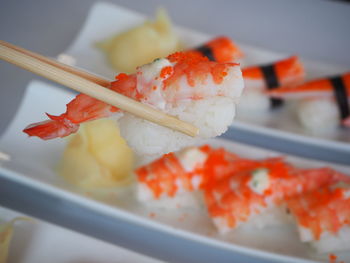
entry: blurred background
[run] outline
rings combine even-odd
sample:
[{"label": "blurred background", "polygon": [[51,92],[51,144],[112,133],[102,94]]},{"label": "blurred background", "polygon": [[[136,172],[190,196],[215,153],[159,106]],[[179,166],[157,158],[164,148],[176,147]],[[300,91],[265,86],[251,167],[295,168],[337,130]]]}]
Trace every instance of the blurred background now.
[{"label": "blurred background", "polygon": [[[221,0],[189,1],[185,0],[171,1],[152,0],[144,1],[130,0],[126,1],[116,0],[105,0],[134,10],[152,16],[157,6],[164,6],[169,12],[174,24],[184,26],[202,32],[214,35],[224,34],[245,43],[292,54],[299,54],[304,57],[350,67],[350,34],[344,34],[350,27],[350,5],[345,1],[305,0],[292,1],[288,0],[237,0],[233,1]],[[35,0],[29,1],[11,0],[1,0],[0,17],[0,31],[1,39],[40,53],[53,57],[64,51],[74,39],[84,22],[94,0],[76,1],[65,0],[59,1]],[[31,79],[37,77],[0,60],[0,133],[2,133],[14,114],[19,104],[27,83]]]}]

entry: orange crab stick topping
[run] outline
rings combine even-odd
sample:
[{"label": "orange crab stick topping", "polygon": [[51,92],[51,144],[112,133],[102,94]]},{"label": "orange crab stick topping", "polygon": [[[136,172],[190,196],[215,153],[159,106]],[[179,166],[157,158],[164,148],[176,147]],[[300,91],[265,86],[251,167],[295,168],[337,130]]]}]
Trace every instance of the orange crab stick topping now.
[{"label": "orange crab stick topping", "polygon": [[214,39],[208,42],[203,45],[198,47],[193,50],[199,52],[210,60],[222,63],[227,62],[232,62],[237,60],[243,57],[244,55],[242,51],[239,48],[230,38],[223,36]]},{"label": "orange crab stick topping", "polygon": [[[343,75],[327,78],[314,80],[292,88],[288,87],[281,87],[267,93],[273,97],[284,98],[292,98],[296,99],[303,98],[311,98],[326,97],[333,96],[335,99],[342,120],[346,120],[350,115],[350,106],[349,102],[350,94],[350,72]],[[346,126],[346,122],[342,123]]]},{"label": "orange crab stick topping", "polygon": [[274,63],[269,65],[255,66],[244,68],[242,71],[244,78],[249,79],[255,79],[259,80],[260,79],[271,78],[271,76],[266,76],[264,70],[268,67],[272,68],[272,74],[274,74],[277,81],[277,86],[284,85],[288,85],[295,84],[303,80],[304,76],[304,69],[302,64],[297,56],[293,56],[286,59],[278,61]]},{"label": "orange crab stick topping", "polygon": [[[318,79],[310,81],[295,87],[281,87],[277,89],[269,91],[268,94],[274,97],[283,97],[295,95],[296,99],[298,94],[300,94],[300,96],[307,97],[317,96],[326,93],[332,94],[334,89],[333,82],[332,84],[331,78],[325,78],[321,79]],[[350,97],[350,72],[339,76],[342,80],[347,92],[347,96]]]}]

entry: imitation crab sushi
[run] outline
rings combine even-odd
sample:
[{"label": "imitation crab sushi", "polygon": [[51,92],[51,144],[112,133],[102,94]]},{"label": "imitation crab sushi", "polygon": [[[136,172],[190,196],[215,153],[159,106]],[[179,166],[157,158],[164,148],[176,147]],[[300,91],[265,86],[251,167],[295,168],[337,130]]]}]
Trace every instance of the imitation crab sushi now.
[{"label": "imitation crab sushi", "polygon": [[278,107],[282,105],[282,99],[271,99],[265,92],[269,90],[273,90],[278,89],[279,86],[285,86],[292,87],[301,83],[304,79],[304,69],[302,64],[297,56],[293,56],[286,59],[280,60],[270,64],[247,67],[242,70],[245,88],[239,105],[238,110],[243,113],[250,113],[265,112],[270,109]]},{"label": "imitation crab sushi", "polygon": [[327,253],[342,250],[350,250],[350,185],[348,179],[348,183],[341,182],[333,185],[321,188],[292,199],[287,202],[288,209],[295,219],[301,241],[308,243],[320,253]]},{"label": "imitation crab sushi", "polygon": [[[239,64],[231,63],[221,63],[215,62],[195,52],[177,52],[165,58],[156,60],[152,63],[139,67],[134,75],[119,74],[108,88],[156,108],[166,113],[193,124],[200,129],[198,138],[205,138],[214,137],[224,133],[232,122],[235,115],[235,106],[243,90],[243,79]],[[68,104],[66,112],[58,116],[48,115],[49,120],[29,125],[24,132],[31,136],[36,136],[46,140],[69,135],[76,132],[79,128],[80,123],[101,118],[109,117],[113,115],[117,117],[122,136],[138,156],[158,157],[165,153],[171,152],[196,142],[193,138],[178,132],[157,125],[123,112],[116,108],[81,93]]]},{"label": "imitation crab sushi", "polygon": [[277,98],[296,100],[300,102],[296,110],[298,118],[302,126],[314,133],[319,133],[331,131],[343,124],[345,126],[350,126],[350,106],[349,102],[350,98],[350,72],[340,75],[327,78],[316,79],[305,83],[293,88],[286,87],[282,87],[268,92],[272,97]]}]

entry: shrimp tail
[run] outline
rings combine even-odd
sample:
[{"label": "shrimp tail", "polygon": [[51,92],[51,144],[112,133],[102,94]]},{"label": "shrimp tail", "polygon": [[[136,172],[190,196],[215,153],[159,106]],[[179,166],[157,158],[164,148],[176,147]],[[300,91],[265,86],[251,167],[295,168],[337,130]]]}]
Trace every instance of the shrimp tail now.
[{"label": "shrimp tail", "polygon": [[35,136],[39,137],[44,140],[48,140],[59,137],[61,138],[69,135],[76,132],[79,128],[79,124],[72,123],[71,121],[66,118],[64,114],[57,116],[51,115],[47,113],[45,114],[51,119],[42,122],[34,123],[26,127],[23,131],[30,136]]}]

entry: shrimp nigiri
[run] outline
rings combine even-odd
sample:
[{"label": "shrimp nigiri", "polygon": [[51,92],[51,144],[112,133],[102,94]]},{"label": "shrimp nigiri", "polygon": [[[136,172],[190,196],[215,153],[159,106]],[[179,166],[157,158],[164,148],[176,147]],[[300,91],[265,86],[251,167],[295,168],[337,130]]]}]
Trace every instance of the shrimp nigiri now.
[{"label": "shrimp nigiri", "polygon": [[245,167],[249,167],[255,160],[246,159],[242,158],[237,155],[222,148],[215,149],[207,145],[199,147],[189,147],[175,153],[169,153],[154,161],[148,164],[138,168],[135,172],[138,182],[138,199],[143,202],[166,197],[173,197],[182,193],[203,189],[205,185],[212,184],[212,180],[218,180],[228,175],[237,170],[241,170]]},{"label": "shrimp nigiri", "polygon": [[[150,105],[187,122],[191,122],[200,129],[199,137],[204,138],[217,136],[224,132],[232,122],[235,114],[235,104],[243,91],[243,80],[239,65],[234,63],[221,63],[210,61],[205,57],[195,52],[177,52],[165,58],[156,60],[152,63],[139,67],[136,73],[131,75],[119,74],[108,88],[139,101]],[[68,104],[66,112],[58,116],[48,115],[50,120],[29,125],[24,132],[31,136],[37,136],[45,140],[66,136],[77,131],[80,123],[110,116],[121,111],[120,110],[81,93]],[[133,116],[124,112],[118,121],[120,126],[122,136],[126,139],[129,145],[139,154],[160,156],[165,153],[177,150],[182,146],[189,144],[194,141],[190,137]]]},{"label": "shrimp nigiri", "polygon": [[272,99],[264,93],[267,90],[274,90],[281,85],[286,86],[293,86],[302,82],[305,74],[304,69],[302,64],[297,56],[293,56],[289,58],[277,61],[271,64],[265,65],[247,67],[242,70],[245,87],[239,106],[239,110],[244,112],[247,111],[264,111],[281,105],[283,101],[276,99]]},{"label": "shrimp nigiri", "polygon": [[296,109],[298,117],[302,125],[312,132],[316,133],[331,131],[342,124],[347,127],[349,122],[345,120],[350,117],[350,106],[349,102],[350,98],[350,72],[338,76],[313,80],[292,88],[286,87],[281,87],[277,89],[269,91],[268,94],[275,98],[292,99],[298,99],[300,103],[299,107]]},{"label": "shrimp nigiri", "polygon": [[333,185],[321,188],[292,199],[287,202],[287,207],[297,222],[299,235],[302,242],[307,242],[319,252],[324,253],[340,250],[350,250],[350,184],[348,183],[340,182]]},{"label": "shrimp nigiri", "polygon": [[193,51],[198,52],[207,57],[208,57],[209,60],[223,63],[228,62],[233,62],[237,61],[245,55],[243,53],[239,48],[230,38],[223,36],[221,36],[213,39],[202,45],[192,50]]},{"label": "shrimp nigiri", "polygon": [[253,164],[250,169],[244,169],[216,182],[209,187],[204,188],[204,192],[205,200],[209,214],[220,233],[226,233],[233,229],[243,225],[248,225],[254,227],[261,228],[282,223],[288,221],[288,217],[282,205],[287,198],[315,189],[321,186],[339,181],[339,180],[345,176],[329,168],[311,169],[299,169],[294,167],[280,159],[274,159],[261,161],[259,165]]}]

